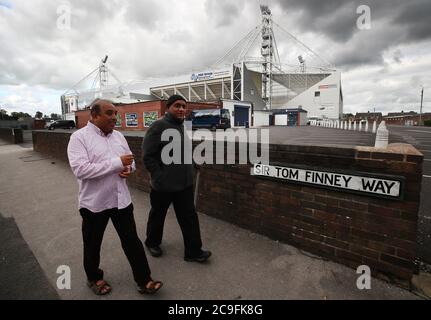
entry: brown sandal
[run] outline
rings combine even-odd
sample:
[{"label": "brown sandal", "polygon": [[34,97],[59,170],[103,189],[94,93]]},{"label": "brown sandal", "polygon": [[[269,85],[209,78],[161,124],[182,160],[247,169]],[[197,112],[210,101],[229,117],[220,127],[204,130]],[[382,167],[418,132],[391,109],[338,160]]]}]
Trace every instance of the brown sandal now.
[{"label": "brown sandal", "polygon": [[90,289],[97,295],[105,295],[109,294],[112,290],[112,287],[104,280],[100,280],[96,281],[88,281],[87,284]]},{"label": "brown sandal", "polygon": [[138,292],[142,294],[153,294],[157,292],[163,285],[164,284],[160,281],[155,281],[151,280],[145,285],[147,286],[138,286]]}]

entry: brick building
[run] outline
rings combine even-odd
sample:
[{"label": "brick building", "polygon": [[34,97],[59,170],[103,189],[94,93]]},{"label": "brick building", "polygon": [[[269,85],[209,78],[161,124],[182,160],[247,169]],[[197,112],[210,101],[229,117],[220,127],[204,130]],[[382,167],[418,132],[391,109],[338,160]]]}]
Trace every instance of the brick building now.
[{"label": "brick building", "polygon": [[[389,113],[387,116],[383,117],[387,124],[392,125],[413,126],[418,126],[420,121],[420,115],[414,112],[405,113],[401,112],[403,113]],[[423,113],[421,119],[422,117],[422,123],[427,120],[431,120],[431,113]]]},{"label": "brick building", "polygon": [[[115,104],[118,110],[118,118],[116,130],[131,131],[138,131],[147,130],[152,123],[161,117],[166,113],[166,101],[162,100],[158,100],[156,101],[151,101],[128,104]],[[203,109],[217,109],[221,108],[221,103],[217,103],[188,102],[187,115],[189,115],[192,110]],[[90,109],[75,111],[75,121],[78,129],[85,127],[90,119]]]},{"label": "brick building", "polygon": [[354,117],[354,121],[362,121],[375,122],[373,121],[381,122],[383,117],[382,113],[370,112],[366,112],[368,113],[356,113],[356,116]]}]

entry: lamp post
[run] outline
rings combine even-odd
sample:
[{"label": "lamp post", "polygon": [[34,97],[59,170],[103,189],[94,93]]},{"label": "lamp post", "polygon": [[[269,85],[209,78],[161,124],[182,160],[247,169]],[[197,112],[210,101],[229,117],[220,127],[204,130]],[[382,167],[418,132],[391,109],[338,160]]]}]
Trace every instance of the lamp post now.
[{"label": "lamp post", "polygon": [[422,126],[422,118],[423,102],[424,89],[422,86],[421,95],[421,100],[420,111],[419,122],[419,126]]}]

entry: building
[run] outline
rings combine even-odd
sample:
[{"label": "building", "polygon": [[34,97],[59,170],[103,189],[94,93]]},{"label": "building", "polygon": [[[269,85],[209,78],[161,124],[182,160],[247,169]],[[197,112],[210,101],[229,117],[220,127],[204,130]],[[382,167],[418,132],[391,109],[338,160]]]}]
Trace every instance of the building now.
[{"label": "building", "polygon": [[353,120],[356,121],[361,121],[375,122],[373,121],[381,122],[383,118],[383,114],[381,113],[372,112],[368,112],[366,113],[356,113],[356,114]]},{"label": "building", "polygon": [[[124,104],[114,103],[118,110],[116,130],[125,131],[140,131],[147,130],[151,124],[163,116],[166,112],[166,101],[159,100],[157,101],[152,101]],[[90,111],[88,108],[84,110],[75,111],[75,121],[78,129],[85,127],[90,119]],[[203,109],[218,109],[222,107],[221,103],[192,103],[194,102],[188,104],[187,115],[189,115],[192,110]]]},{"label": "building", "polygon": [[[121,108],[126,109],[135,108],[137,112],[128,110],[126,114],[136,114],[137,127],[131,119],[123,119],[126,129],[140,127],[145,128],[142,118],[144,112],[157,112],[159,116],[164,111],[159,102],[174,94],[182,95],[187,101],[197,104],[213,104],[230,110],[235,127],[266,125],[274,111],[299,108],[307,112],[309,118],[339,120],[343,113],[343,98],[341,74],[333,65],[329,63],[272,20],[271,10],[266,6],[261,6],[262,20],[246,37],[242,39],[220,59],[205,71],[194,73],[166,81],[166,84],[146,88],[145,94],[126,92],[124,87],[119,81],[117,86],[108,85],[108,78],[118,79],[107,66],[107,56],[101,61],[100,66],[62,96],[62,109],[64,117],[68,118],[71,113],[84,108],[92,102],[84,96],[101,97],[112,100],[120,106],[121,99],[129,99]],[[78,88],[91,78],[94,78],[92,91],[78,93]],[[282,52],[285,56],[280,56],[277,41],[278,35],[285,38],[282,42],[283,47],[289,48],[288,53]],[[147,110],[156,105],[156,110]],[[79,114],[78,124],[83,119]],[[136,104],[131,102],[141,102],[145,104]],[[132,104],[136,107],[125,107]]]},{"label": "building", "polygon": [[276,126],[291,126],[289,127],[298,126],[303,126],[307,125],[308,120],[307,115],[307,111],[300,108],[294,109],[284,109],[274,110],[272,119],[273,123],[270,123]]},{"label": "building", "polygon": [[341,119],[343,111],[343,97],[340,72],[328,73],[287,73],[273,74],[273,94],[271,98],[271,105],[270,109],[262,94],[263,78],[262,72],[251,69],[246,60],[238,64],[233,64],[231,70],[206,72],[201,76],[191,75],[190,81],[176,83],[150,88],[151,95],[159,99],[166,99],[173,94],[179,94],[185,97],[188,101],[201,102],[212,102],[220,100],[245,101],[253,103],[254,111],[282,110],[300,107],[308,112],[309,117],[321,119]]},{"label": "building", "polygon": [[[201,102],[208,102],[228,99],[234,101],[246,101],[252,103],[254,113],[258,112],[256,123],[265,122],[265,112],[269,111],[291,109],[300,107],[308,112],[308,117],[319,119],[341,119],[343,112],[343,95],[341,79],[341,73],[331,64],[327,62],[304,44],[273,21],[271,11],[267,6],[261,6],[262,18],[261,23],[242,39],[211,67],[204,72],[194,73],[179,80],[175,79],[163,85],[150,88],[150,94],[158,99],[166,99],[173,94],[179,94],[185,97],[188,101]],[[280,56],[276,39],[279,35],[284,38],[283,45],[289,48],[289,55]]]},{"label": "building", "polygon": [[383,117],[383,121],[384,119],[388,125],[392,125],[413,126],[418,126],[420,125],[420,121],[425,122],[423,121],[431,120],[431,113],[426,113],[421,116],[415,112],[411,112],[407,113],[402,112],[400,113],[389,113],[387,116]]}]

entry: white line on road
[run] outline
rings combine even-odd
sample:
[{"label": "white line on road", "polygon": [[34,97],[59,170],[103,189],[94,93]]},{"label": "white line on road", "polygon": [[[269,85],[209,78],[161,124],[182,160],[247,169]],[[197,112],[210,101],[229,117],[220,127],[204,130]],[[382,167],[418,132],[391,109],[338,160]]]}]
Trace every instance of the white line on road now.
[{"label": "white line on road", "polygon": [[431,178],[431,176],[425,175],[422,176],[425,178]]},{"label": "white line on road", "polygon": [[427,134],[431,133],[431,131],[426,131],[412,130],[407,130],[410,132],[414,132],[425,133],[429,133]]}]

